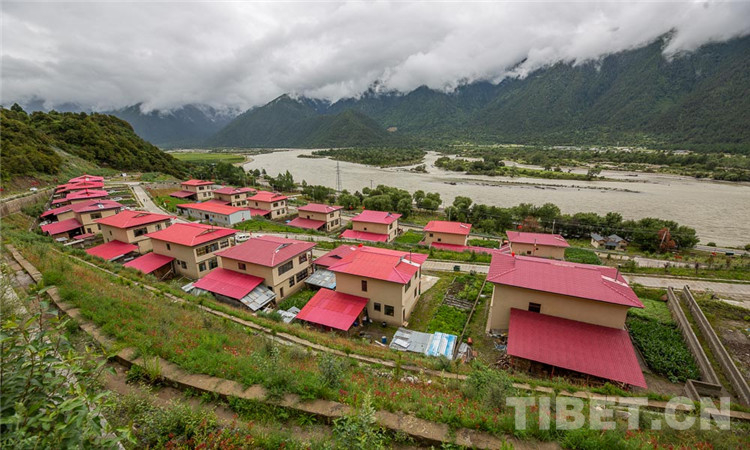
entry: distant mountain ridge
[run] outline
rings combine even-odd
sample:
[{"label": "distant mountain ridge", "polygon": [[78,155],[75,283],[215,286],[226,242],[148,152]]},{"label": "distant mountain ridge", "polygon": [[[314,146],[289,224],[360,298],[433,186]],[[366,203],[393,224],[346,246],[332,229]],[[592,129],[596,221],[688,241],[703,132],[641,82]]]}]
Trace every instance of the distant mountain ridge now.
[{"label": "distant mountain ridge", "polygon": [[176,109],[168,111],[153,110],[147,113],[142,112],[140,103],[107,113],[129,122],[138,135],[157,146],[168,148],[183,147],[190,147],[202,144],[205,140],[223,128],[234,118],[234,114],[221,112],[209,106],[203,105],[186,105]]},{"label": "distant mountain ridge", "polygon": [[[360,97],[343,99],[331,104],[321,100],[283,96],[262,107],[244,113],[205,143],[210,146],[259,147],[278,146],[300,147],[366,145],[390,145],[408,140],[427,142],[531,143],[569,145],[581,144],[664,145],[714,149],[750,148],[750,50],[750,36],[723,43],[707,45],[693,52],[667,60],[662,52],[666,37],[647,46],[606,56],[599,60],[576,65],[560,63],[536,71],[524,78],[508,78],[497,84],[478,82],[459,87],[455,92],[448,93],[421,87],[405,94],[366,92]],[[355,110],[361,115],[349,117],[347,129],[333,132],[330,124],[337,122],[332,118]],[[356,139],[346,131],[369,136]],[[383,134],[387,128],[396,133]]]}]

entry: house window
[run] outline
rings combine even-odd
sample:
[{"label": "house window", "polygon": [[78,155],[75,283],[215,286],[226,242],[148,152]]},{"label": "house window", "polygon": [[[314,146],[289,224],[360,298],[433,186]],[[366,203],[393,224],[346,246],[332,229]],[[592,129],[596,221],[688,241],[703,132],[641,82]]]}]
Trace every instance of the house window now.
[{"label": "house window", "polygon": [[101,218],[102,217],[101,213],[92,213],[90,216],[90,217],[92,220]]},{"label": "house window", "polygon": [[277,203],[273,203],[273,207],[278,207],[278,201]]},{"label": "house window", "polygon": [[411,280],[412,282],[411,278],[407,283],[404,288],[404,292],[408,292],[408,290],[409,290],[411,286]]},{"label": "house window", "polygon": [[92,233],[92,229],[91,228],[87,228],[87,232],[90,233]]},{"label": "house window", "polygon": [[113,234],[111,230],[109,230],[109,235],[112,236]]},{"label": "house window", "polygon": [[433,233],[429,233],[429,237],[434,237]]},{"label": "house window", "polygon": [[220,248],[225,248],[229,246],[229,240],[224,240],[220,242]]},{"label": "house window", "polygon": [[384,305],[384,314],[388,316],[394,316],[394,307],[389,305]]},{"label": "house window", "polygon": [[289,261],[280,266],[278,270],[278,274],[281,275],[287,272],[293,268],[293,261]]},{"label": "house window", "polygon": [[307,253],[305,253],[299,256],[299,263],[301,264],[307,261],[308,260],[308,256]]},{"label": "house window", "polygon": [[373,308],[374,306],[374,310],[380,312],[381,310],[381,304],[376,302],[375,301]]},{"label": "house window", "polygon": [[308,270],[306,269],[297,274],[296,277],[296,281],[299,282],[305,279],[308,275]]},{"label": "house window", "polygon": [[238,269],[241,270],[246,270],[246,264],[244,263],[238,263]]},{"label": "house window", "polygon": [[540,313],[541,311],[541,304],[535,303],[529,303],[528,306],[528,311],[531,312]]},{"label": "house window", "polygon": [[295,285],[295,277],[293,276],[294,277],[290,277],[288,281],[289,281],[289,287],[291,287]]},{"label": "house window", "polygon": [[155,230],[159,231],[157,230],[161,230],[161,224],[157,224],[156,223]]},{"label": "house window", "polygon": [[437,240],[438,242],[442,242],[442,238],[438,238]]},{"label": "house window", "polygon": [[135,237],[143,236],[144,235],[148,233],[148,231],[146,227],[144,227],[142,228],[134,229],[133,232]]},{"label": "house window", "polygon": [[166,246],[167,250],[171,250],[171,247],[169,243],[167,243]]},{"label": "house window", "polygon": [[533,253],[530,251],[531,250],[527,251],[526,252],[527,255],[531,255]]},{"label": "house window", "polygon": [[201,262],[199,265],[199,271],[202,272],[206,270],[206,264],[205,262]]},{"label": "house window", "polygon": [[208,261],[209,269],[213,269],[218,267],[218,262],[216,258],[213,258]]},{"label": "house window", "polygon": [[182,268],[183,269],[187,269],[187,265],[185,261],[181,261],[179,262]]},{"label": "house window", "polygon": [[361,290],[364,292],[368,291],[367,290],[367,281],[365,280],[361,280]]}]

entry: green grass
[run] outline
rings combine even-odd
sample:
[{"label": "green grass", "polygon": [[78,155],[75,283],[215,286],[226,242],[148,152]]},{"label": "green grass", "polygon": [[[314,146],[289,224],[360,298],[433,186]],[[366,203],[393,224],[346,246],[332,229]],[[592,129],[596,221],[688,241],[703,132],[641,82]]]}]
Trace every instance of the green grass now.
[{"label": "green grass", "polygon": [[395,242],[401,244],[417,244],[422,241],[423,237],[424,237],[423,233],[413,230],[409,230],[399,236],[395,240]]},{"label": "green grass", "polygon": [[474,246],[488,248],[498,248],[500,243],[500,242],[496,240],[482,239],[478,238],[468,239],[468,246]]},{"label": "green grass", "polygon": [[170,212],[175,213],[177,212],[177,204],[194,203],[190,200],[182,199],[175,198],[167,195],[168,196],[158,196],[153,198],[154,203],[158,206]]},{"label": "green grass", "polygon": [[219,162],[232,163],[237,163],[245,161],[245,156],[240,154],[220,153],[185,152],[174,152],[169,154],[178,159],[178,160],[201,164],[206,163],[215,163]]},{"label": "green grass", "polygon": [[420,331],[426,331],[428,323],[435,313],[438,307],[443,301],[444,295],[454,277],[452,273],[442,273],[438,274],[430,274],[435,276],[439,276],[438,282],[431,288],[422,294],[409,318],[409,329]]},{"label": "green grass", "polygon": [[287,310],[292,307],[296,307],[302,309],[315,294],[318,291],[306,288],[304,288],[283,300],[279,303],[278,308],[281,310]]},{"label": "green grass", "polygon": [[662,268],[640,267],[635,267],[629,264],[622,264],[622,272],[638,274],[652,274],[678,276],[694,278],[717,279],[722,279],[738,281],[750,281],[750,268],[746,267],[730,269],[699,269],[697,272],[694,268],[676,267],[671,267],[667,269]]},{"label": "green grass", "polygon": [[565,249],[565,260],[570,262],[590,264],[601,265],[602,263],[599,257],[591,250],[579,248],[569,247]]},{"label": "green grass", "polygon": [[438,331],[459,336],[463,330],[465,324],[468,317],[468,311],[451,306],[445,305],[440,305],[432,319],[428,322],[426,332],[430,333]]},{"label": "green grass", "polygon": [[632,338],[635,344],[643,355],[646,362],[654,372],[665,376],[674,382],[683,382],[690,378],[697,380],[700,376],[698,368],[681,334],[668,309],[667,304],[658,298],[666,291],[654,289],[647,289],[636,287],[635,289],[644,305],[644,309],[630,308],[626,322]]},{"label": "green grass", "polygon": [[322,234],[317,232],[314,233],[308,230],[290,226],[279,222],[272,221],[265,219],[253,219],[236,224],[234,228],[245,231],[281,232],[284,233],[307,234]]}]

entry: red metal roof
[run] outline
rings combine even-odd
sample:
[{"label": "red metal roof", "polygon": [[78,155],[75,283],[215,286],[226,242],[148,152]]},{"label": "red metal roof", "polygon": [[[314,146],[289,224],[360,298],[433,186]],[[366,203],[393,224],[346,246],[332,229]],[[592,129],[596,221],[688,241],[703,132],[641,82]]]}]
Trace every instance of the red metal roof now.
[{"label": "red metal roof", "polygon": [[239,188],[228,186],[224,186],[220,188],[213,191],[216,194],[223,194],[232,195],[244,193],[255,193],[256,191],[255,189],[247,187],[243,187]]},{"label": "red metal roof", "polygon": [[138,246],[116,240],[108,242],[85,250],[89,255],[96,256],[109,261],[138,250]]},{"label": "red metal roof", "polygon": [[278,193],[266,191],[259,191],[253,196],[248,198],[248,200],[256,201],[261,202],[274,202],[284,200],[288,197]]},{"label": "red metal roof", "polygon": [[414,275],[428,257],[428,254],[406,252],[363,246],[345,256],[338,262],[327,268],[334,272],[360,276],[403,284],[407,283]]},{"label": "red metal roof", "polygon": [[213,185],[212,181],[199,180],[195,179],[191,179],[180,183],[182,184],[180,185],[194,186]]},{"label": "red metal roof", "polygon": [[237,230],[196,223],[176,223],[164,229],[146,235],[152,239],[193,247],[204,243],[234,235]]},{"label": "red metal roof", "polygon": [[283,238],[274,236],[261,236],[252,238],[245,242],[239,245],[217,253],[221,257],[270,267],[274,267],[285,262],[294,257],[309,250],[315,246],[315,243]]},{"label": "red metal roof", "polygon": [[235,207],[228,205],[223,205],[218,203],[210,202],[205,202],[201,203],[178,204],[176,208],[190,209],[207,212],[224,215],[228,215],[247,210],[244,208]]},{"label": "red metal roof", "polygon": [[56,189],[56,193],[62,193],[72,191],[85,189],[90,188],[103,188],[104,185],[103,182],[75,182],[61,185],[58,185]]},{"label": "red metal roof", "polygon": [[368,299],[361,297],[334,291],[322,287],[308,302],[296,316],[297,319],[345,331],[349,329],[368,303]]},{"label": "red metal roof", "polygon": [[351,219],[352,221],[361,222],[375,223],[382,224],[388,224],[392,223],[402,216],[399,214],[382,211],[364,210],[361,213]]},{"label": "red metal roof", "polygon": [[632,385],[646,388],[647,386],[628,333],[624,330],[576,321],[512,308],[510,314],[507,353],[513,356]]},{"label": "red metal roof", "polygon": [[355,240],[360,240],[378,242],[387,242],[388,238],[388,235],[369,232],[352,230],[345,230],[341,235],[342,238],[350,239]]},{"label": "red metal roof", "polygon": [[194,283],[194,287],[231,298],[239,300],[244,297],[264,281],[264,279],[256,276],[241,273],[219,267],[213,270],[201,279]]},{"label": "red metal roof", "polygon": [[104,181],[104,177],[100,176],[96,176],[85,174],[82,175],[74,178],[69,179],[67,183],[84,182],[88,181],[95,182],[102,182]]},{"label": "red metal roof", "polygon": [[81,199],[106,197],[108,194],[108,192],[104,190],[97,190],[83,189],[85,190],[75,191],[70,193],[66,195],[65,199],[68,201]]},{"label": "red metal roof", "polygon": [[169,256],[157,254],[152,252],[150,252],[124,264],[125,267],[133,268],[147,274],[151,273],[156,270],[173,261],[175,258]]},{"label": "red metal roof", "polygon": [[41,230],[45,233],[47,233],[52,236],[62,233],[71,231],[82,227],[82,225],[76,218],[73,218],[57,222],[56,222],[41,226]]},{"label": "red metal roof", "polygon": [[430,221],[424,228],[424,232],[432,232],[463,235],[469,235],[472,225],[466,223],[447,221]]},{"label": "red metal roof", "polygon": [[270,210],[266,210],[250,208],[245,208],[250,211],[251,217],[254,216],[263,216],[267,215],[271,212]]},{"label": "red metal roof", "polygon": [[437,249],[444,250],[459,252],[472,252],[480,254],[491,254],[498,249],[489,248],[476,246],[467,246],[437,242],[432,242],[430,246]]},{"label": "red metal roof", "polygon": [[178,198],[188,198],[188,197],[196,195],[196,193],[190,191],[180,190],[176,191],[169,194],[171,197]]},{"label": "red metal roof", "polygon": [[321,204],[314,203],[310,203],[304,206],[298,207],[298,211],[321,213],[327,214],[341,209],[343,208],[340,206],[336,206]]},{"label": "red metal roof", "polygon": [[548,259],[522,256],[515,256],[494,252],[487,277],[488,281],[499,284],[524,288],[633,307],[642,308],[644,306],[616,268],[611,267],[567,262]]},{"label": "red metal roof", "polygon": [[218,199],[214,199],[216,198],[205,201],[204,203],[218,204],[221,205],[230,205],[230,202]]},{"label": "red metal roof", "polygon": [[326,225],[326,221],[321,221],[297,217],[289,222],[288,225],[299,228],[317,230]]},{"label": "red metal roof", "polygon": [[81,202],[67,206],[73,211],[79,213],[89,212],[93,211],[115,209],[124,207],[123,205],[115,201],[102,199],[95,199],[87,201]]},{"label": "red metal roof", "polygon": [[96,220],[97,223],[123,229],[164,221],[172,219],[172,216],[141,211],[123,210],[117,214]]},{"label": "red metal roof", "polygon": [[348,245],[344,244],[330,251],[318,258],[314,260],[314,264],[322,266],[327,267],[342,260],[344,256],[355,251],[358,247],[352,245]]},{"label": "red metal roof", "polygon": [[506,235],[511,243],[528,244],[532,244],[557,247],[569,247],[569,245],[565,239],[559,234],[535,233],[511,231],[506,231]]}]

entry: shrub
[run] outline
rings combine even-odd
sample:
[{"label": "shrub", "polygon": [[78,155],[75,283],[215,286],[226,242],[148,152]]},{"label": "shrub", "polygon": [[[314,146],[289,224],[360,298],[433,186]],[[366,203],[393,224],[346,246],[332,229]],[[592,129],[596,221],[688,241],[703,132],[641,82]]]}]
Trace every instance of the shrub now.
[{"label": "shrub", "polygon": [[708,241],[707,246],[712,247],[716,247],[716,243],[712,241],[713,242],[709,242]]},{"label": "shrub", "polygon": [[324,384],[328,387],[334,387],[339,384],[344,373],[346,365],[345,361],[329,353],[323,353],[318,360],[318,364]]},{"label": "shrub", "polygon": [[352,413],[338,419],[334,419],[334,425],[333,434],[338,448],[358,449],[365,450],[385,448],[386,442],[385,436],[383,430],[378,427],[375,415],[375,410],[371,402],[371,396],[369,392],[364,395],[360,404]]},{"label": "shrub", "polygon": [[505,399],[513,392],[512,381],[506,372],[490,368],[478,362],[475,362],[472,371],[464,383],[463,390],[464,394],[470,398],[482,401],[489,407],[503,410],[505,406]]},{"label": "shrub", "polygon": [[594,251],[586,249],[569,247],[565,249],[565,260],[571,262],[588,264],[601,265],[601,261]]}]

